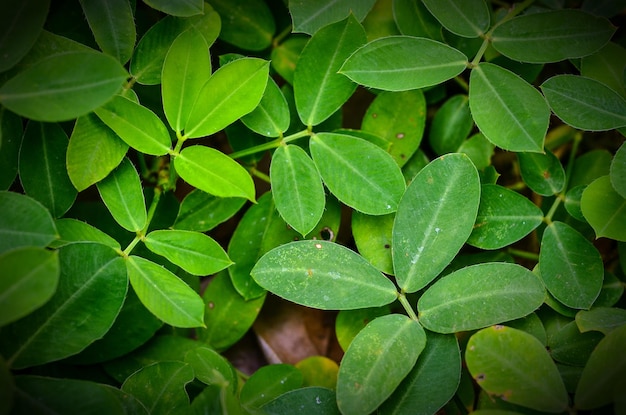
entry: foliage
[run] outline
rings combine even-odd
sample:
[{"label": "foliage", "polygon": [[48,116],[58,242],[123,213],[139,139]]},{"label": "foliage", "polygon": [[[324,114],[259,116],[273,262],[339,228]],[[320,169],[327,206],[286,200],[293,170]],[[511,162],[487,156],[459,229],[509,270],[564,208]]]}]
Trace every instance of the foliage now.
[{"label": "foliage", "polygon": [[[473,410],[552,413],[594,410],[625,413],[626,343],[625,279],[626,267],[626,60],[623,1],[349,0],[66,1],[26,0],[0,5],[0,323],[0,413],[54,413],[403,414],[466,413]],[[332,316],[338,354],[312,353],[301,361],[284,361],[267,351],[270,316],[289,303],[308,316]],[[229,354],[252,332],[266,348],[266,362],[246,371]]]}]

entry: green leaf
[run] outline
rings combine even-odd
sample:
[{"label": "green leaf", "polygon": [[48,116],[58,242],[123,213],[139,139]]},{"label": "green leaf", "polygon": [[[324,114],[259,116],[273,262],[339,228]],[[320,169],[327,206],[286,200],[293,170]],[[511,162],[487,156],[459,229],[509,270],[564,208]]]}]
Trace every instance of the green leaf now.
[{"label": "green leaf", "polygon": [[390,308],[387,304],[386,306],[365,308],[349,310],[341,310],[337,315],[335,322],[335,333],[342,350],[347,350],[350,344],[360,331],[371,321],[378,317],[390,314]]},{"label": "green leaf", "polygon": [[391,91],[401,91],[422,88],[442,83],[458,75],[466,68],[467,58],[463,53],[443,43],[430,39],[407,36],[389,36],[372,41],[357,50],[348,58],[339,71],[358,84],[368,87]]},{"label": "green leaf", "polygon": [[485,138],[485,136],[481,133],[476,133],[462,143],[457,152],[466,154],[468,156],[479,171],[485,171],[491,164],[491,159],[494,154],[495,145]]},{"label": "green leaf", "polygon": [[541,242],[539,261],[539,268],[546,287],[557,300],[569,307],[579,309],[586,309],[591,306],[601,290],[604,275],[602,258],[593,244],[577,231],[565,223],[559,222],[553,222],[545,230]]},{"label": "green leaf", "polygon": [[550,351],[552,359],[560,363],[572,366],[583,367],[587,361],[592,351],[604,336],[598,332],[591,332],[581,333],[575,321],[571,321],[549,335],[547,347]]},{"label": "green leaf", "polygon": [[295,71],[296,63],[302,51],[309,39],[309,36],[299,35],[292,35],[271,50],[271,64],[273,69],[288,83],[292,85]]},{"label": "green leaf", "polygon": [[80,0],[82,9],[96,41],[101,50],[105,53],[115,58],[122,64],[126,64],[130,58],[134,49],[136,38],[136,33],[133,12],[129,0],[118,0],[103,2],[91,0]]},{"label": "green leaf", "polygon": [[552,110],[561,120],[577,129],[592,131],[604,131],[626,126],[626,100],[616,92],[602,83],[593,79],[574,75],[560,75],[549,78],[540,86]]},{"label": "green leaf", "polygon": [[121,96],[117,95],[106,104],[95,110],[95,112],[99,118],[130,146],[143,153],[158,156],[167,154],[171,146],[171,140],[167,128],[157,115],[147,108]]},{"label": "green leaf", "polygon": [[621,241],[626,241],[626,215],[623,214],[626,210],[626,199],[616,192],[611,183],[609,176],[602,176],[587,186],[582,195],[581,202],[581,209],[585,218],[595,231],[596,238],[605,237]]},{"label": "green leaf", "polygon": [[375,0],[325,0],[314,2],[310,2],[303,0],[291,0],[289,3],[289,9],[293,22],[293,32],[302,32],[312,35],[322,28],[333,23],[343,20],[351,15],[359,22],[363,20],[374,5]]},{"label": "green leaf", "polygon": [[544,412],[559,413],[565,411],[568,405],[568,396],[560,374],[545,348],[534,336],[519,330],[503,326],[493,326],[479,331],[471,337],[467,345],[465,357],[469,371],[481,388],[491,395],[499,396],[508,402]]},{"label": "green leaf", "polygon": [[474,0],[470,1],[464,0],[423,0],[424,4],[428,9],[447,30],[461,37],[474,38],[482,35],[486,32],[490,25],[490,11],[484,0]]},{"label": "green leaf", "polygon": [[196,101],[191,110],[184,135],[191,138],[207,136],[216,133],[244,115],[255,109],[261,100],[268,80],[269,62],[258,58],[241,58],[227,64],[218,69],[203,86],[199,93]]},{"label": "green leaf", "polygon": [[476,329],[526,316],[535,310],[543,303],[545,296],[545,289],[539,278],[527,269],[516,264],[495,262],[491,263],[483,263],[466,267],[447,275],[436,282],[421,296],[418,302],[419,320],[426,329],[441,333],[450,333]]},{"label": "green leaf", "polygon": [[273,155],[270,167],[270,175],[272,187],[272,193],[277,209],[285,221],[293,228],[304,236],[313,230],[323,215],[325,204],[325,194],[320,175],[311,159],[302,148],[294,145],[284,145],[277,148]]},{"label": "green leaf", "polygon": [[291,365],[285,364],[273,364],[271,365],[263,366],[253,373],[243,386],[241,390],[241,403],[243,407],[251,411],[257,409],[281,395],[292,390],[300,388],[303,383],[303,376],[301,371]]},{"label": "green leaf", "polygon": [[190,28],[176,38],[169,49],[164,62],[161,80],[162,84],[161,88],[162,94],[163,108],[169,124],[174,131],[181,132],[186,128],[187,121],[200,91],[211,75],[211,65],[209,49],[202,35],[195,28]]},{"label": "green leaf", "polygon": [[620,147],[615,154],[611,163],[610,170],[610,180],[613,187],[615,191],[622,197],[626,198],[626,145],[623,143]]},{"label": "green leaf", "polygon": [[0,358],[0,413],[4,414],[8,414],[14,409],[15,391],[15,384],[13,376],[8,366],[3,358]]},{"label": "green leaf", "polygon": [[439,41],[443,41],[442,26],[421,1],[409,0],[396,0],[392,2],[394,19],[397,27],[403,35],[427,38]]},{"label": "green leaf", "polygon": [[473,127],[473,120],[468,106],[469,101],[467,95],[454,95],[446,100],[442,106],[436,112],[429,130],[429,143],[438,156],[443,154],[457,152],[464,141],[469,135]]},{"label": "green leaf", "polygon": [[0,60],[0,73],[9,69],[19,62],[29,51],[37,40],[43,28],[48,12],[50,0],[30,0],[17,3],[3,2],[0,6],[0,38],[4,40],[0,45],[0,56],[2,56],[2,60]]},{"label": "green leaf", "polygon": [[261,257],[252,270],[251,275],[259,285],[279,296],[301,305],[322,309],[349,309],[380,306],[393,302],[398,296],[393,283],[361,257],[353,251],[336,243],[325,241],[307,240],[289,243],[273,249]]},{"label": "green leaf", "polygon": [[562,10],[534,13],[518,16],[499,25],[493,32],[491,40],[492,45],[497,51],[514,60],[533,63],[543,63],[556,62],[573,58],[579,58],[594,53],[605,45],[612,36],[616,29],[607,19],[594,16],[580,10],[564,9]]},{"label": "green leaf", "polygon": [[43,59],[30,66],[6,82],[0,89],[0,103],[15,113],[34,120],[52,122],[69,120],[89,113],[109,100],[122,89],[122,85],[127,76],[126,70],[112,57],[97,52],[68,52]]},{"label": "green leaf", "polygon": [[57,288],[51,299],[35,311],[17,322],[2,328],[0,349],[11,367],[17,369],[33,366],[65,358],[79,352],[106,333],[112,325],[122,306],[128,285],[123,260],[111,248],[98,244],[75,244],[59,249],[60,274]]},{"label": "green leaf", "polygon": [[276,28],[274,18],[268,4],[261,0],[248,0],[244,2],[233,2],[229,0],[209,0],[209,2],[215,9],[222,19],[222,27],[219,36],[220,39],[239,48],[250,51],[261,51],[268,48],[271,45]]},{"label": "green leaf", "polygon": [[568,187],[571,188],[582,185],[586,185],[590,184],[595,180],[603,176],[610,174],[610,167],[614,156],[607,149],[598,149],[596,150],[592,150],[581,155],[575,159],[571,175],[568,181]]},{"label": "green leaf", "polygon": [[591,78],[601,82],[611,88],[622,96],[626,97],[626,88],[623,74],[623,70],[626,66],[626,49],[617,43],[609,42],[604,47],[594,54],[586,56],[582,58],[580,71],[582,76]]},{"label": "green leaf", "polygon": [[411,157],[417,150],[422,140],[426,121],[426,100],[421,90],[411,90],[398,92],[385,91],[378,94],[367,109],[362,121],[361,129],[366,132],[374,134],[383,139],[388,146],[388,151],[400,167],[404,166]]},{"label": "green leaf", "polygon": [[[478,210],[480,198],[480,184],[477,171],[467,156],[455,153],[443,156],[435,160],[421,170],[413,180],[402,197],[394,223],[392,239],[392,252],[395,275],[399,285],[405,292],[414,292],[424,287],[436,277],[450,262],[458,252],[471,234]],[[423,203],[429,200],[437,203]]]},{"label": "green leaf", "polygon": [[20,180],[26,194],[42,203],[51,213],[55,217],[60,217],[71,207],[76,198],[77,192],[68,176],[65,162],[68,145],[68,138],[64,131],[58,124],[30,121],[26,127],[22,143],[22,151],[20,151],[19,168]]},{"label": "green leaf", "polygon": [[217,242],[210,237],[200,232],[179,230],[157,230],[149,233],[145,236],[144,243],[151,251],[163,256],[173,263],[179,266],[187,272],[193,275],[204,276],[213,274],[231,265],[232,263],[223,249]]},{"label": "green leaf", "polygon": [[582,213],[581,206],[581,201],[582,195],[585,189],[586,189],[586,185],[581,185],[569,189],[566,193],[564,202],[564,206],[568,213],[574,218],[585,223],[587,221]]},{"label": "green leaf", "polygon": [[204,303],[198,294],[179,278],[163,267],[141,257],[131,256],[126,259],[126,266],[131,284],[144,306],[160,319],[166,323],[176,327],[203,327]]},{"label": "green leaf", "polygon": [[66,158],[67,166],[67,172],[72,183],[78,191],[82,191],[103,179],[121,162],[129,147],[126,143],[94,114],[88,114],[77,119],[69,141]]},{"label": "green leaf", "polygon": [[298,114],[302,123],[308,126],[315,126],[327,119],[341,107],[355,91],[357,85],[341,75],[337,73],[343,63],[350,55],[367,41],[365,31],[354,15],[350,14],[347,18],[327,26],[317,32],[308,42],[302,51],[296,65],[293,82],[295,99]]},{"label": "green leaf", "polygon": [[261,407],[262,413],[269,415],[298,414],[302,415],[314,413],[320,413],[326,415],[340,415],[336,400],[335,392],[330,389],[322,387],[307,387],[299,389],[292,390],[285,393]]},{"label": "green leaf", "polygon": [[397,210],[398,203],[405,189],[405,181],[397,164],[390,155],[377,146],[359,138],[341,134],[327,133],[320,133],[312,136],[310,140],[310,149],[312,157],[327,187],[340,201],[360,212],[373,215],[379,215],[392,213]]},{"label": "green leaf", "polygon": [[488,63],[481,63],[472,69],[470,77],[469,98],[470,110],[476,124],[487,139],[502,149],[519,152],[542,152],[544,139],[549,124],[550,110],[543,97],[537,90],[517,75],[501,67]]},{"label": "green leaf", "polygon": [[25,246],[44,247],[59,237],[52,217],[47,209],[38,202],[27,196],[12,192],[4,191],[0,191],[0,212],[4,212],[0,216],[0,253],[16,248]]},{"label": "green leaf", "polygon": [[137,232],[143,229],[146,225],[147,219],[147,215],[144,197],[139,176],[132,163],[126,157],[115,170],[106,178],[97,184],[97,187],[101,197],[116,222],[126,229],[132,232]]},{"label": "green leaf", "polygon": [[3,253],[0,257],[0,327],[27,315],[43,305],[50,299],[56,290],[59,277],[59,263],[58,252],[36,247],[23,247]]},{"label": "green leaf", "polygon": [[461,357],[458,342],[454,335],[443,335],[426,331],[426,345],[419,357],[416,364],[388,399],[379,407],[378,411],[381,415],[390,414],[435,414],[453,397],[458,388],[461,376]]},{"label": "green leaf", "polygon": [[49,245],[54,248],[59,248],[63,246],[75,243],[91,243],[93,242],[105,245],[115,250],[121,250],[120,244],[110,236],[87,223],[76,219],[68,218],[56,219],[55,224],[60,237]]},{"label": "green leaf", "polygon": [[338,375],[337,390],[337,404],[343,414],[355,413],[363,414],[372,412],[390,396],[406,375],[410,372],[426,344],[426,335],[420,324],[403,315],[393,314],[377,318],[368,324],[354,339],[342,359]]},{"label": "green leaf", "polygon": [[549,150],[545,150],[545,154],[537,153],[525,153],[521,152],[517,154],[521,176],[523,180],[531,190],[540,195],[547,196],[551,196],[559,193],[564,189],[566,182],[565,172],[559,159]]},{"label": "green leaf", "polygon": [[202,14],[204,10],[204,0],[181,0],[174,2],[166,0],[142,0],[151,7],[170,15],[182,17],[187,17]]},{"label": "green leaf", "polygon": [[243,116],[241,120],[247,127],[257,133],[267,137],[278,137],[289,128],[290,120],[289,108],[286,99],[274,80],[270,76],[264,94],[258,106],[251,112]]},{"label": "green leaf", "polygon": [[133,396],[140,401],[151,415],[168,414],[174,412],[185,413],[189,405],[189,398],[184,387],[194,379],[194,371],[190,364],[179,361],[162,361],[144,367],[131,375],[121,386],[121,390]]},{"label": "green leaf", "polygon": [[391,250],[393,224],[395,217],[393,214],[374,216],[363,214],[357,211],[353,211],[351,224],[353,237],[359,253],[381,272],[392,275],[394,274]]},{"label": "green leaf", "polygon": [[229,388],[234,392],[237,387],[237,375],[233,367],[228,360],[215,351],[207,347],[198,347],[186,353],[184,357],[185,362],[191,365],[194,372],[195,378],[207,385],[216,385],[222,388]]},{"label": "green leaf", "polygon": [[16,177],[18,170],[19,153],[23,134],[22,118],[4,108],[0,108],[0,190],[6,190],[10,188]]},{"label": "green leaf", "polygon": [[182,202],[175,223],[171,228],[181,230],[191,230],[200,232],[204,232],[212,229],[219,224],[226,221],[239,211],[246,201],[244,198],[223,198],[214,196],[200,190],[196,189],[186,195]]},{"label": "green leaf", "polygon": [[193,186],[203,191],[218,197],[240,197],[255,201],[255,190],[254,183],[249,173],[238,163],[220,151],[206,146],[197,145],[184,148],[174,161],[176,170],[182,179]]}]

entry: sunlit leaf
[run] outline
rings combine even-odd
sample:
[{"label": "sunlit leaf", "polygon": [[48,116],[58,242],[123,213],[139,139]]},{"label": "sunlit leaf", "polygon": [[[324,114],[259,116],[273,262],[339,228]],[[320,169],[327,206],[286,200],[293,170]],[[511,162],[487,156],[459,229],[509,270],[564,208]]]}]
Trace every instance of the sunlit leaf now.
[{"label": "sunlit leaf", "polygon": [[151,7],[170,15],[182,17],[187,17],[202,14],[204,10],[204,0],[180,0],[173,2],[166,0],[142,0]]},{"label": "sunlit leaf", "polygon": [[362,21],[373,7],[375,0],[324,0],[315,2],[311,2],[304,0],[292,0],[288,3],[293,22],[294,32],[301,32],[313,34],[323,27],[344,19],[352,13],[357,21]]},{"label": "sunlit leaf", "polygon": [[303,383],[304,387],[311,386],[318,386],[328,388],[334,390],[336,389],[338,371],[339,367],[338,363],[334,360],[325,356],[310,356],[299,361],[296,366],[302,373],[304,378]]},{"label": "sunlit leaf", "polygon": [[423,0],[424,4],[446,29],[455,34],[464,37],[477,37],[483,35],[489,27],[490,23],[490,12],[485,0],[473,0],[469,1],[465,0]]},{"label": "sunlit leaf", "polygon": [[0,73],[9,69],[19,62],[28,52],[35,43],[44,26],[50,3],[50,0],[29,0],[18,3],[4,2],[0,5],[0,38],[6,40],[0,43]]},{"label": "sunlit leaf", "polygon": [[546,149],[545,154],[537,153],[525,153],[521,152],[517,154],[521,174],[522,178],[529,188],[538,194],[545,196],[551,196],[561,192],[564,188],[566,179],[564,169],[559,159],[550,151]]},{"label": "sunlit leaf", "polygon": [[251,112],[242,117],[241,120],[247,127],[259,134],[269,137],[278,137],[289,128],[290,120],[288,105],[284,96],[280,89],[271,77],[268,81],[264,94],[258,106]]},{"label": "sunlit leaf", "polygon": [[583,215],[594,230],[597,238],[605,237],[621,241],[626,241],[626,206],[626,199],[616,192],[612,184],[609,176],[602,176],[594,181],[586,187],[582,194],[581,203],[581,208]]},{"label": "sunlit leaf", "polygon": [[247,0],[244,2],[235,2],[228,0],[208,0],[222,19],[222,27],[219,36],[220,39],[237,47],[245,50],[256,51],[260,51],[269,47],[275,34],[276,26],[273,15],[268,5],[262,0]]}]

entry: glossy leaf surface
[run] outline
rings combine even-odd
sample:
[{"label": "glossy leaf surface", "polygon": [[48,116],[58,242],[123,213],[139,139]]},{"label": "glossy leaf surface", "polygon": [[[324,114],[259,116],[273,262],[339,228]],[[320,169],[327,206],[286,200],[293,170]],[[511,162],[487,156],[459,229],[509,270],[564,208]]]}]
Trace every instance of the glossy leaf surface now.
[{"label": "glossy leaf surface", "polygon": [[[424,287],[438,275],[450,262],[458,252],[471,234],[478,210],[480,197],[480,185],[477,171],[468,157],[462,154],[450,154],[436,159],[420,171],[408,187],[400,202],[393,227],[392,250],[395,275],[400,286],[405,292],[414,292]],[[424,201],[433,201],[436,203],[424,203]]]},{"label": "glossy leaf surface", "polygon": [[216,12],[222,17],[222,27],[219,35],[220,39],[244,50],[257,51],[261,51],[269,47],[272,41],[276,27],[274,18],[268,5],[263,0],[256,0],[241,2],[234,2],[227,0],[210,0],[210,4],[214,7]]},{"label": "glossy leaf surface", "polygon": [[0,44],[0,54],[3,58],[0,62],[0,73],[9,69],[19,62],[28,52],[36,41],[43,28],[50,4],[50,0],[31,0],[15,4],[6,2],[0,5],[0,38],[5,39],[11,39],[11,41],[5,41]]},{"label": "glossy leaf surface", "polygon": [[626,199],[616,192],[611,183],[609,176],[604,176],[595,180],[586,188],[582,194],[581,203],[581,209],[584,216],[594,230],[597,238],[606,237],[621,241],[626,241],[626,206]]},{"label": "glossy leaf surface", "polygon": [[267,83],[266,89],[258,106],[251,112],[242,117],[241,120],[246,126],[257,133],[267,137],[278,137],[289,128],[290,121],[290,117],[288,105],[284,96],[274,80],[270,78]]},{"label": "glossy leaf surface", "polygon": [[352,13],[357,21],[362,21],[373,7],[375,0],[324,0],[320,2],[312,3],[305,0],[291,0],[289,5],[294,27],[292,31],[313,34],[323,27],[346,18]]},{"label": "glossy leaf surface", "polygon": [[391,314],[376,319],[369,323],[355,338],[350,345],[344,356],[338,373],[337,390],[337,404],[343,414],[354,414],[371,413],[388,398],[413,367],[426,343],[426,334],[420,325],[416,322],[403,315]]},{"label": "glossy leaf surface", "polygon": [[551,152],[546,149],[545,154],[537,153],[525,153],[521,152],[517,154],[522,178],[529,188],[538,194],[545,196],[551,196],[561,192],[564,188],[566,179],[564,169],[559,159]]},{"label": "glossy leaf surface", "polygon": [[469,103],[472,116],[477,126],[487,139],[502,149],[519,152],[542,152],[544,139],[549,124],[550,110],[543,97],[537,90],[517,75],[499,66],[488,63],[482,63],[472,69],[470,77]]},{"label": "glossy leaf surface", "polygon": [[242,406],[248,409],[257,409],[281,395],[291,390],[297,389],[301,387],[303,382],[303,375],[298,369],[291,365],[285,364],[274,364],[265,366],[260,368],[246,381],[241,390],[241,402]]},{"label": "glossy leaf surface", "polygon": [[266,404],[262,406],[261,410],[266,414],[271,415],[279,415],[289,413],[303,415],[318,412],[328,415],[339,415],[340,413],[337,407],[337,403],[334,391],[330,389],[321,387],[307,387],[290,391],[283,394]]},{"label": "glossy leaf surface", "polygon": [[275,294],[298,304],[321,309],[351,309],[385,305],[395,300],[397,295],[393,283],[361,257],[349,249],[335,243],[326,241],[307,240],[294,242],[277,247],[265,254],[252,269],[251,274],[257,283]]},{"label": "glossy leaf surface", "polygon": [[182,17],[187,17],[202,14],[204,10],[204,0],[184,0],[175,2],[171,2],[166,0],[144,0],[145,3],[154,8],[170,15]]},{"label": "glossy leaf surface", "polygon": [[[390,36],[372,41],[360,48],[350,56],[339,71],[355,82],[368,87],[391,91],[402,91],[427,87],[441,83],[458,75],[466,68],[467,58],[463,53],[445,44],[430,39],[405,36]],[[420,60],[415,59],[416,55]]]},{"label": "glossy leaf surface", "polygon": [[244,204],[247,199],[241,198],[225,198],[217,197],[196,189],[185,196],[182,202],[175,222],[172,228],[182,230],[190,230],[202,232],[209,230],[233,216]]},{"label": "glossy leaf surface", "polygon": [[424,0],[423,2],[428,9],[439,21],[447,30],[459,36],[466,37],[477,37],[485,33],[490,24],[490,12],[484,0],[474,0],[470,1],[464,0],[448,0],[444,1],[430,0]]}]

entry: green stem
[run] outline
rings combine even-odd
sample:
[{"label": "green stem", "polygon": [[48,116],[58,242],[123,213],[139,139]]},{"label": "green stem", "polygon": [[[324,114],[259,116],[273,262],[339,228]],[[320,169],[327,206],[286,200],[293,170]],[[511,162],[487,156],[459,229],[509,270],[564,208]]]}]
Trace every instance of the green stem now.
[{"label": "green stem", "polygon": [[574,134],[572,146],[570,151],[568,163],[566,170],[564,193],[568,190],[569,183],[570,181],[575,159],[578,151],[578,148],[582,140],[582,133],[579,131]]},{"label": "green stem", "polygon": [[140,231],[138,231],[135,237],[125,249],[122,253],[124,257],[127,257],[132,251],[139,241],[143,240],[151,222],[153,218],[162,193],[161,187],[154,187],[154,195],[147,214],[147,219],[145,227]]},{"label": "green stem", "polygon": [[404,293],[402,292],[398,294],[398,298],[400,302],[406,311],[409,317],[415,321],[419,321],[417,316],[412,308],[409,303]]},{"label": "green stem", "polygon": [[521,250],[519,250],[512,248],[510,248],[506,251],[510,254],[517,257],[532,260],[538,261],[539,259],[539,255],[535,253]]},{"label": "green stem", "polygon": [[307,129],[291,135],[286,137],[278,137],[277,139],[255,146],[235,152],[231,153],[229,156],[234,159],[237,159],[242,157],[277,148],[281,145],[295,140],[303,137],[311,135],[311,131]]},{"label": "green stem", "polygon": [[267,183],[271,183],[270,177],[266,174],[260,171],[254,167],[253,167],[249,169],[249,170],[252,175],[266,182]]},{"label": "green stem", "polygon": [[284,39],[285,38],[291,34],[292,30],[292,26],[288,25],[285,29],[274,38],[272,42],[272,47],[275,48],[279,46],[280,44]]},{"label": "green stem", "polygon": [[454,79],[458,85],[462,88],[463,88],[466,93],[469,92],[469,85],[466,80],[459,76],[456,76]]},{"label": "green stem", "polygon": [[141,239],[141,237],[138,233],[130,244],[125,248],[123,252],[122,252],[124,257],[128,257],[128,256],[132,251],[137,244]]}]

